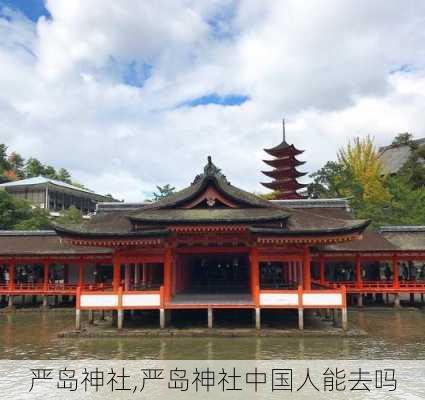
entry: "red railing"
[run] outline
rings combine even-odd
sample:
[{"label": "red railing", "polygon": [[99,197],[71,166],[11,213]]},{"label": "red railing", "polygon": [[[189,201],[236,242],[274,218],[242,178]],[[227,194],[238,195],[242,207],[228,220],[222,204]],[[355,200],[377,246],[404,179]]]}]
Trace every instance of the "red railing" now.
[{"label": "red railing", "polygon": [[[22,294],[28,293],[35,294],[46,294],[53,293],[51,294],[59,293],[76,294],[78,284],[74,283],[70,284],[60,283],[49,283],[46,285],[43,283],[15,283],[13,288],[6,284],[0,284],[0,293],[12,293],[17,295]],[[112,285],[108,283],[87,283],[82,285],[82,289],[89,291],[103,291],[112,290]]]},{"label": "red railing", "polygon": [[425,281],[399,281],[398,286],[394,284],[393,280],[382,280],[380,281],[361,281],[360,285],[357,285],[357,282],[353,281],[326,281],[324,284],[325,287],[332,288],[339,288],[345,286],[348,292],[366,292],[370,290],[375,292],[384,291],[396,292],[399,290],[403,291],[414,290],[425,291]]}]

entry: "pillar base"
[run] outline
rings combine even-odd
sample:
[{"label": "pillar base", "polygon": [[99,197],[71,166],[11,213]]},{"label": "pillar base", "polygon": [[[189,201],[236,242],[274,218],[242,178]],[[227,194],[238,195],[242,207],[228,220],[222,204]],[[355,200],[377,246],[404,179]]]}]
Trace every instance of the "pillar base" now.
[{"label": "pillar base", "polygon": [[124,314],[124,310],[120,309],[119,308],[117,315],[117,329],[121,330],[123,328]]},{"label": "pillar base", "polygon": [[213,328],[213,310],[212,308],[208,308],[207,312],[208,328],[211,329]]},{"label": "pillar base", "polygon": [[76,310],[76,317],[75,324],[76,322],[75,329],[79,331],[80,329],[81,331],[81,310],[77,309]]},{"label": "pillar base", "polygon": [[13,309],[14,307],[13,296],[9,295],[8,298],[8,304],[7,306],[9,309]]},{"label": "pillar base", "polygon": [[164,329],[166,325],[165,311],[166,310],[161,308],[159,311],[159,315],[160,329]]},{"label": "pillar base", "polygon": [[346,331],[347,331],[348,327],[348,321],[347,308],[345,307],[341,309],[341,325],[343,330]]},{"label": "pillar base", "polygon": [[43,295],[42,303],[42,307],[43,309],[47,309],[48,307],[48,297],[45,295]]},{"label": "pillar base", "polygon": [[261,328],[261,309],[259,308],[255,308],[254,314],[255,316],[255,328],[258,330],[262,329]]},{"label": "pillar base", "polygon": [[304,309],[302,308],[298,308],[298,326],[300,330],[303,330],[304,328]]},{"label": "pillar base", "polygon": [[398,293],[394,295],[394,307],[396,308],[400,308],[400,296]]}]

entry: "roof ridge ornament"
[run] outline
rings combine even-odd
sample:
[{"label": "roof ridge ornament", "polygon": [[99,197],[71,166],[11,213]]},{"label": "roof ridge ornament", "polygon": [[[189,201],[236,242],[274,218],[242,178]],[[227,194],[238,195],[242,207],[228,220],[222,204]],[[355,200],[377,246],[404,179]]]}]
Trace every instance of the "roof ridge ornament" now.
[{"label": "roof ridge ornament", "polygon": [[285,123],[285,118],[283,118],[282,121],[283,138],[283,142],[286,142],[286,138]]},{"label": "roof ridge ornament", "polygon": [[215,177],[223,180],[227,183],[230,184],[227,179],[225,175],[221,172],[221,169],[216,166],[212,161],[212,159],[211,155],[207,155],[207,163],[204,168],[203,173],[197,175],[192,183],[192,185],[197,183],[201,180],[206,177]]}]

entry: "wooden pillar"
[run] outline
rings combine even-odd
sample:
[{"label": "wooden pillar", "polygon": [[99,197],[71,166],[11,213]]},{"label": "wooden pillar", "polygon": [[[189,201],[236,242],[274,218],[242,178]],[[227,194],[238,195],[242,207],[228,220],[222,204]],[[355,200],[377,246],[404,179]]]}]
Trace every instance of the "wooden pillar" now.
[{"label": "wooden pillar", "polygon": [[135,263],[134,278],[134,284],[137,288],[138,287],[140,279],[140,265],[138,262],[136,265]]},{"label": "wooden pillar", "polygon": [[142,265],[142,285],[145,286],[146,286],[147,282],[147,266],[144,262]]},{"label": "wooden pillar", "polygon": [[168,246],[165,250],[164,265],[164,288],[165,304],[166,304],[170,301],[171,297],[172,283],[172,264],[173,260],[172,253],[172,248]]},{"label": "wooden pillar", "polygon": [[78,272],[78,286],[82,288],[84,285],[84,273],[85,263],[82,261],[81,261],[78,266],[79,267]]},{"label": "wooden pillar", "polygon": [[64,271],[64,284],[70,283],[69,282],[69,264],[65,264],[63,265]]},{"label": "wooden pillar", "polygon": [[12,291],[15,287],[15,280],[16,268],[15,261],[11,260],[8,264],[9,279],[8,286],[8,290]]},{"label": "wooden pillar", "polygon": [[120,288],[121,274],[121,260],[119,256],[115,254],[114,256],[113,263],[113,289],[114,291],[118,291],[119,286]]},{"label": "wooden pillar", "polygon": [[304,329],[304,311],[302,297],[302,290],[303,290],[301,285],[299,285],[298,288],[297,292],[298,296],[298,321],[299,329],[302,330]]},{"label": "wooden pillar", "polygon": [[392,257],[392,261],[393,277],[393,287],[395,288],[399,288],[399,269],[398,258],[396,254],[395,253]]},{"label": "wooden pillar", "polygon": [[363,286],[362,277],[361,261],[360,254],[356,254],[355,259],[355,277],[356,281],[355,284],[357,288],[361,288]]},{"label": "wooden pillar", "polygon": [[123,291],[121,285],[118,289],[118,303],[117,322],[117,327],[120,331],[123,327],[124,313],[122,301],[123,299]]},{"label": "wooden pillar", "polygon": [[49,280],[49,264],[48,260],[44,260],[43,265],[44,276],[43,279],[43,285],[44,291],[46,291],[48,290]]},{"label": "wooden pillar", "polygon": [[290,260],[287,265],[288,271],[288,284],[291,285],[292,285],[293,280],[292,271],[292,263]]},{"label": "wooden pillar", "polygon": [[131,265],[127,263],[124,266],[124,291],[129,291],[130,289],[130,269]]},{"label": "wooden pillar", "polygon": [[306,246],[304,249],[303,260],[303,284],[304,290],[311,290],[311,259],[309,247]]},{"label": "wooden pillar", "polygon": [[323,254],[320,254],[319,257],[319,281],[321,285],[324,285],[325,283],[325,258]]},{"label": "wooden pillar", "polygon": [[77,288],[76,297],[76,330],[80,330],[81,328],[81,317],[80,302],[81,288],[79,287]]},{"label": "wooden pillar", "polygon": [[260,286],[260,281],[258,253],[258,249],[254,246],[250,251],[250,265],[251,291],[254,305],[259,306]]}]

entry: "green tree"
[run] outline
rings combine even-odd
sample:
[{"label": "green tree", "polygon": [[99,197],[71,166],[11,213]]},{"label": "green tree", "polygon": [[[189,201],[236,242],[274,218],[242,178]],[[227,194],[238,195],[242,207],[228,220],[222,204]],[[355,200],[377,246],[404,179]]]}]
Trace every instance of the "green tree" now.
[{"label": "green tree", "polygon": [[24,220],[31,218],[32,214],[32,210],[31,205],[27,202],[23,200],[15,198],[6,191],[4,190],[0,190],[0,230],[7,230],[14,229],[14,226]]},{"label": "green tree", "polygon": [[340,163],[332,161],[328,161],[322,168],[310,175],[313,180],[307,187],[309,197],[314,198],[340,198],[345,196],[350,183],[350,178],[348,170]]},{"label": "green tree", "polygon": [[156,186],[158,191],[153,193],[153,197],[152,201],[157,201],[169,196],[170,195],[174,193],[175,193],[175,188],[168,184],[167,184],[163,186]]},{"label": "green tree", "polygon": [[54,167],[47,165],[49,166],[44,166],[41,175],[43,175],[45,177],[52,179],[56,179],[57,177],[57,175],[56,171]]},{"label": "green tree", "polygon": [[32,208],[30,217],[22,220],[14,225],[12,229],[19,230],[41,230],[50,228],[50,220],[49,213],[45,210],[38,208]]},{"label": "green tree", "polygon": [[0,144],[0,172],[3,173],[3,171],[8,170],[10,167],[7,158],[7,146],[4,144]]},{"label": "green tree", "polygon": [[409,133],[405,132],[407,133],[401,133],[396,136],[393,140],[391,144],[393,146],[408,145],[412,145],[413,141],[413,135]]},{"label": "green tree", "polygon": [[82,212],[79,210],[74,206],[70,206],[68,209],[63,212],[61,216],[60,216],[54,221],[61,225],[78,224],[82,223],[84,219],[83,218]]},{"label": "green tree", "polygon": [[36,177],[44,174],[44,167],[43,165],[38,159],[31,157],[26,162],[24,170],[26,178]]},{"label": "green tree", "polygon": [[402,167],[398,172],[397,175],[402,177],[408,181],[411,185],[413,189],[417,189],[425,186],[425,145],[420,146],[416,146],[411,149],[411,153],[408,159]]},{"label": "green tree", "polygon": [[72,184],[70,172],[66,169],[64,168],[60,168],[58,172],[57,171],[56,179],[69,184]]}]

